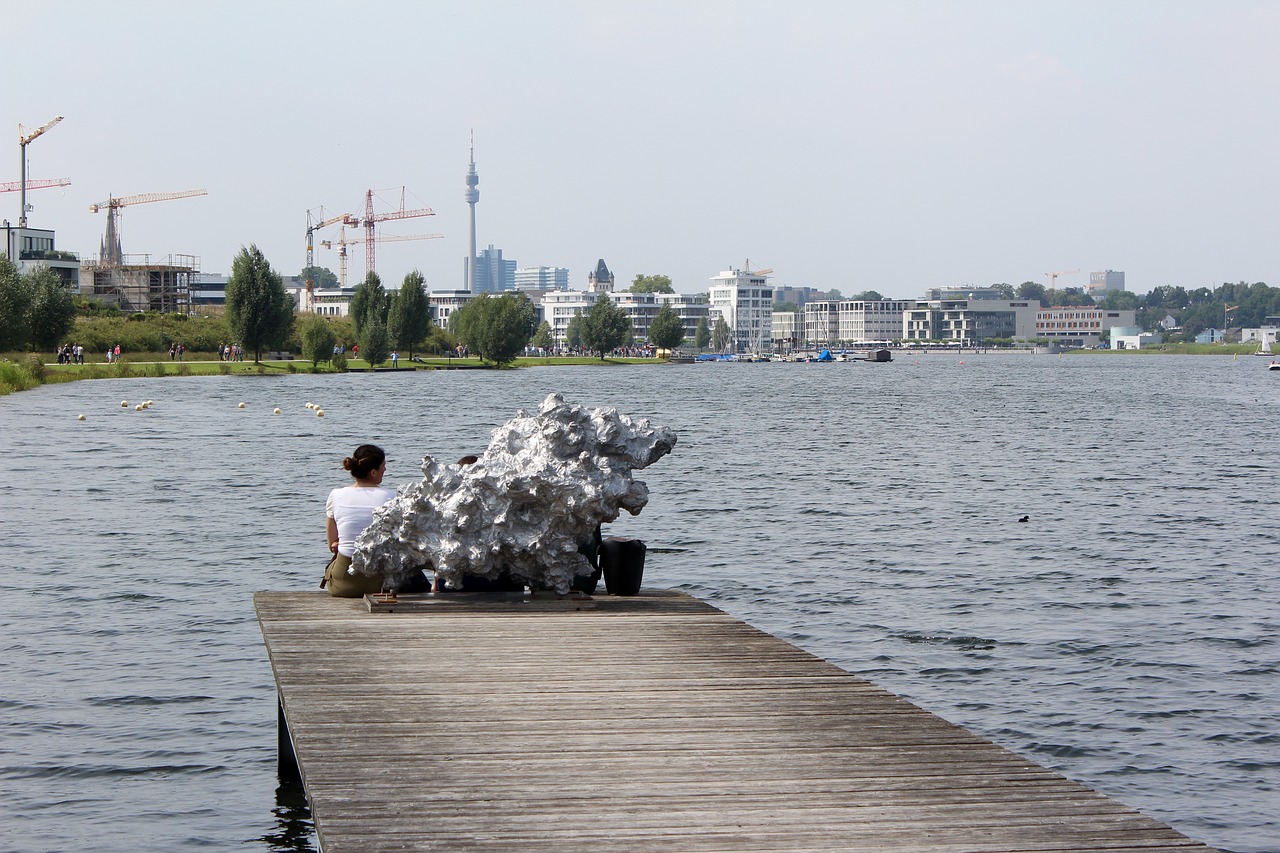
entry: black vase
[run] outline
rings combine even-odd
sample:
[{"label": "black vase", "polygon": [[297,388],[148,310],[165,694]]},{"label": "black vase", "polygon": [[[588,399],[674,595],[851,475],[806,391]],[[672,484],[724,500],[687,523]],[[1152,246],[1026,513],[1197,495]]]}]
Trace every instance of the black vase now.
[{"label": "black vase", "polygon": [[627,596],[637,595],[641,588],[646,548],[645,544],[640,540],[631,538],[610,537],[602,541],[600,552],[600,564],[608,593],[612,595]]}]

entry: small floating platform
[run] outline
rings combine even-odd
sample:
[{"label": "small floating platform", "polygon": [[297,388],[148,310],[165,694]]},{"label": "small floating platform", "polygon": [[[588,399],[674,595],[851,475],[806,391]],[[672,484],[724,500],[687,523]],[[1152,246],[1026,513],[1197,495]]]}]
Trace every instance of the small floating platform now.
[{"label": "small floating platform", "polygon": [[279,690],[284,723],[311,806],[321,848],[325,852],[409,850],[652,853],[659,851],[1000,851],[1098,851],[1144,853],[1211,851],[1169,827],[924,711],[890,692],[677,591],[644,590],[639,596],[580,598],[478,592],[340,600],[321,592],[259,592],[254,602]]}]

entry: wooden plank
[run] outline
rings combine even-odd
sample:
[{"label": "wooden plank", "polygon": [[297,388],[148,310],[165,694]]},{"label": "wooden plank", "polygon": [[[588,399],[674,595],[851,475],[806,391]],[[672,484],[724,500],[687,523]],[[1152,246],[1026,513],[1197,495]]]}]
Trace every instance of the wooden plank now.
[{"label": "wooden plank", "polygon": [[1210,850],[1164,825],[926,712],[897,696],[677,591],[647,591],[635,598],[599,597],[589,601],[497,594],[402,597],[393,603],[334,599],[322,593],[258,593],[255,602],[321,844],[324,851],[432,850],[521,851],[895,851],[1180,851]]}]

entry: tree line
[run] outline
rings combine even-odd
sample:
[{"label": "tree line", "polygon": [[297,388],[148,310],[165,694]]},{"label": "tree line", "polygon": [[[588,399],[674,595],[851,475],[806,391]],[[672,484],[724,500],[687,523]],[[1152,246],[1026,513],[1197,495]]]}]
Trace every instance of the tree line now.
[{"label": "tree line", "polygon": [[0,352],[24,351],[30,348],[52,350],[61,344],[74,326],[77,308],[74,298],[56,272],[44,265],[37,265],[21,273],[7,254],[0,254]]}]

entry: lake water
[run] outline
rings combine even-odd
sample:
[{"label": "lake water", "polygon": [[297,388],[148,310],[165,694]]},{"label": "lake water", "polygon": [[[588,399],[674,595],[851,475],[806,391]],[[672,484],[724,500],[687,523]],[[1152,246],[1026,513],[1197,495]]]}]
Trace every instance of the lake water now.
[{"label": "lake water", "polygon": [[1280,850],[1280,643],[1279,380],[1259,358],[928,355],[887,364],[770,364],[544,368],[517,371],[130,379],[71,383],[0,398],[0,622],[3,626],[0,761],[5,850],[308,850],[313,842],[303,813],[277,794],[275,689],[250,600],[255,589],[313,589],[324,565],[323,502],[328,489],[348,480],[338,461],[359,442],[379,442],[389,453],[388,484],[416,479],[424,452],[449,460],[483,449],[492,428],[556,390],[577,404],[608,405],[676,428],[676,451],[642,474],[653,494],[646,510],[606,531],[647,541],[646,586],[679,587],[1213,846],[1252,853]]}]

